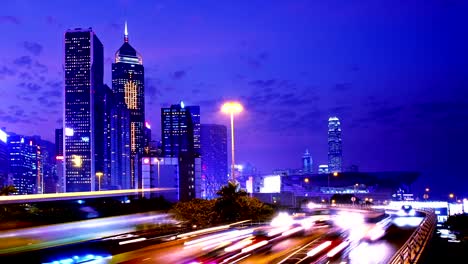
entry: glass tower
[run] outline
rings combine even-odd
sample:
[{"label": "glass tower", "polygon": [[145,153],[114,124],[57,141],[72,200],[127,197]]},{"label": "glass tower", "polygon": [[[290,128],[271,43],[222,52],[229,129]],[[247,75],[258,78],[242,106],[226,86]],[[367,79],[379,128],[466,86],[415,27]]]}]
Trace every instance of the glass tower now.
[{"label": "glass tower", "polygon": [[[163,155],[166,157],[175,157],[179,159],[179,199],[183,201],[189,200],[195,198],[201,198],[201,181],[199,178],[201,173],[199,169],[201,166],[200,162],[199,135],[198,129],[198,137],[195,137],[195,128],[200,128],[200,110],[199,106],[185,106],[182,101],[179,105],[173,105],[169,108],[161,108],[162,145]],[[195,141],[197,138],[198,142]]]},{"label": "glass tower", "polygon": [[65,59],[64,63],[65,77],[65,99],[64,124],[64,148],[65,192],[91,191],[96,190],[96,175],[104,170],[104,107],[103,66],[104,62],[103,45],[91,28],[85,29],[78,28],[73,30],[68,30],[65,34]]},{"label": "glass tower", "polygon": [[125,22],[124,44],[115,52],[115,61],[112,65],[112,89],[116,96],[118,101],[124,102],[130,113],[130,138],[131,160],[131,180],[132,188],[138,176],[138,168],[141,168],[140,162],[145,146],[145,115],[144,80],[144,69],[141,55],[129,44],[127,25]]},{"label": "glass tower", "polygon": [[9,172],[12,176],[13,184],[19,192],[16,194],[35,194],[38,190],[38,181],[41,172],[40,151],[40,147],[32,139],[18,135],[10,135],[8,138],[9,153],[10,161],[10,168]]},{"label": "glass tower", "polygon": [[222,186],[227,184],[228,180],[227,149],[227,129],[225,125],[209,124],[201,124],[201,133],[200,137],[201,141],[201,147],[202,177],[201,175],[202,183],[202,198],[211,199],[218,197],[216,193]]},{"label": "glass tower", "polygon": [[334,116],[329,118],[328,123],[328,169],[330,173],[337,172],[342,172],[342,137],[341,126],[340,122],[338,118]]}]

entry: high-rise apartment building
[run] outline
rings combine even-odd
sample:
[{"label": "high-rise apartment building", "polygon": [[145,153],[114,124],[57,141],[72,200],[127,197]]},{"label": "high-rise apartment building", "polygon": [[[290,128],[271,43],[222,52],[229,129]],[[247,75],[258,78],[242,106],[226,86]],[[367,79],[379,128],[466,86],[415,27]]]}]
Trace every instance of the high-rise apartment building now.
[{"label": "high-rise apartment building", "polygon": [[342,134],[340,120],[334,116],[329,118],[328,123],[328,169],[330,173],[337,172],[342,172]]},{"label": "high-rise apartment building", "polygon": [[65,79],[65,90],[64,133],[65,192],[92,191],[97,189],[96,182],[97,176],[104,170],[104,89],[103,84],[104,62],[103,46],[95,33],[91,28],[87,29],[76,28],[65,32],[65,57],[64,61]]},{"label": "high-rise apartment building", "polygon": [[227,149],[227,129],[225,125],[209,124],[201,124],[200,136],[201,150],[202,174],[201,178],[202,182],[202,197],[208,199],[212,199],[217,197],[217,192],[222,186],[227,184],[228,180]]}]

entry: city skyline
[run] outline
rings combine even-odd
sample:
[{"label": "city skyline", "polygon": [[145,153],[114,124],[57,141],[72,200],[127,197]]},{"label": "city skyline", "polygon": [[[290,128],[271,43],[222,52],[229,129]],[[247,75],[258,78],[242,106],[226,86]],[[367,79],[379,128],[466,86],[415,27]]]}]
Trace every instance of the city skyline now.
[{"label": "city skyline", "polygon": [[[407,14],[387,3],[369,1],[359,5],[333,2],[326,16],[319,14],[328,9],[324,4],[299,1],[288,3],[273,3],[257,1],[247,4],[238,3],[234,9],[227,5],[189,5],[182,7],[183,3],[143,3],[136,10],[131,1],[123,1],[114,6],[108,0],[95,4],[98,10],[109,9],[108,14],[86,15],[79,6],[73,12],[60,5],[39,4],[47,13],[31,14],[38,8],[37,3],[29,3],[29,9],[21,10],[21,4],[6,3],[7,15],[0,18],[0,28],[12,39],[1,46],[4,51],[0,68],[0,83],[5,95],[0,100],[0,126],[23,135],[37,135],[53,142],[55,128],[60,128],[63,102],[62,37],[67,29],[92,27],[103,43],[105,52],[105,83],[110,84],[110,58],[120,45],[125,20],[129,21],[129,29],[132,41],[145,59],[147,115],[157,137],[160,130],[160,108],[182,100],[188,105],[200,105],[202,123],[227,124],[228,120],[218,110],[224,99],[236,99],[244,104],[246,111],[236,118],[236,159],[238,163],[251,162],[264,173],[276,168],[300,168],[303,151],[308,148],[316,165],[327,164],[327,119],[334,114],[341,118],[343,131],[344,167],[357,163],[362,171],[395,170],[421,171],[420,184],[440,193],[461,192],[468,181],[467,173],[453,164],[462,164],[468,144],[462,132],[467,130],[466,113],[468,99],[465,75],[467,34],[461,34],[464,19],[462,9],[467,3],[453,1],[449,4],[433,1],[398,4],[408,9]],[[155,21],[147,21],[139,12],[156,12]],[[239,21],[257,10],[263,10],[248,22]]]}]

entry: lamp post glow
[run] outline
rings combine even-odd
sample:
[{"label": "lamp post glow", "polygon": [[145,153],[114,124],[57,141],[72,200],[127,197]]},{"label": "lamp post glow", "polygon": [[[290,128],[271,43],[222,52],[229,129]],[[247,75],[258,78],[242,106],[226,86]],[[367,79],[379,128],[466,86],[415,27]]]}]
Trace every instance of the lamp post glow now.
[{"label": "lamp post glow", "polygon": [[98,191],[101,191],[101,178],[103,175],[103,173],[101,172],[96,172],[96,176],[98,177]]},{"label": "lamp post glow", "polygon": [[222,105],[221,111],[224,113],[230,114],[231,130],[231,177],[233,182],[235,182],[235,176],[234,172],[235,168],[235,162],[234,149],[235,151],[234,144],[234,114],[239,113],[243,111],[243,107],[240,103],[236,102],[227,102]]}]

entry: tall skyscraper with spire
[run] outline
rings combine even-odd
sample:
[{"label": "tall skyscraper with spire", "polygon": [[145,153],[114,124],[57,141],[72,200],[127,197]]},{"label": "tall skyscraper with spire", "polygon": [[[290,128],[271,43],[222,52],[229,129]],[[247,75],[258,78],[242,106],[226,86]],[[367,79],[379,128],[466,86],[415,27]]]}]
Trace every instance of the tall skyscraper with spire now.
[{"label": "tall skyscraper with spire", "polygon": [[112,89],[117,98],[117,101],[122,101],[130,112],[130,139],[131,161],[131,173],[130,177],[131,187],[135,187],[135,183],[139,175],[140,161],[144,150],[145,138],[145,109],[144,86],[144,70],[142,57],[129,43],[127,23],[125,21],[124,41],[123,45],[119,48],[115,54],[115,61],[112,65]]},{"label": "tall skyscraper with spire", "polygon": [[313,170],[313,161],[310,153],[308,149],[307,148],[302,158],[303,164],[303,173],[306,174],[312,174]]},{"label": "tall skyscraper with spire", "polygon": [[92,191],[96,190],[96,174],[102,173],[104,166],[104,127],[103,123],[104,115],[104,89],[103,85],[104,63],[104,53],[102,44],[91,28],[85,29],[78,28],[66,31],[65,36],[65,57],[64,61],[65,79],[65,92],[64,131],[64,158],[65,192]]},{"label": "tall skyscraper with spire", "polygon": [[330,173],[337,172],[342,172],[342,134],[340,120],[335,116],[329,118],[328,123],[328,169]]}]

